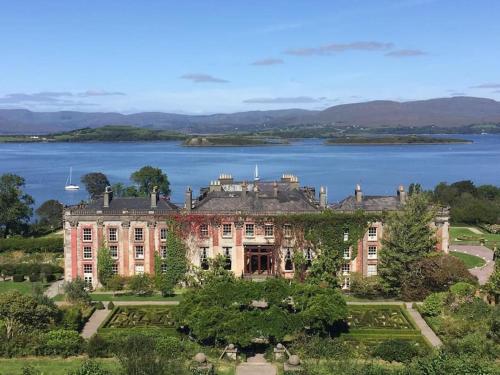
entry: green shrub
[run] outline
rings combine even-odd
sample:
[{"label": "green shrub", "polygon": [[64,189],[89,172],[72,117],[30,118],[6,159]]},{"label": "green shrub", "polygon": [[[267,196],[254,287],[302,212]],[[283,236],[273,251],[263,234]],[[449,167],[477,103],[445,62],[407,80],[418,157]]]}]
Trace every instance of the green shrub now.
[{"label": "green shrub", "polygon": [[450,287],[450,291],[453,296],[459,299],[465,299],[473,297],[476,289],[475,286],[465,282],[460,282],[455,284]]},{"label": "green shrub", "polygon": [[109,290],[113,290],[118,291],[123,290],[124,287],[127,280],[125,277],[118,275],[113,275],[107,282],[106,288]]},{"label": "green shrub", "polygon": [[13,237],[9,238],[0,239],[0,252],[10,251],[17,250],[21,250],[27,253],[46,252],[63,252],[63,248],[64,246],[62,237],[50,237],[32,238]]},{"label": "green shrub", "polygon": [[70,356],[80,354],[82,351],[84,342],[77,331],[62,329],[58,329],[47,332],[43,334],[41,350],[41,354],[50,355]]},{"label": "green shrub", "polygon": [[44,282],[52,282],[56,280],[55,276],[52,274],[45,274],[43,278]]},{"label": "green shrub", "polygon": [[86,289],[87,286],[84,280],[80,278],[76,278],[78,279],[64,283],[64,291],[66,295],[66,299],[71,303],[89,304],[91,302],[91,298],[89,294]]},{"label": "green shrub", "polygon": [[98,310],[104,310],[105,308],[105,307],[102,301],[98,301],[95,305],[95,308]]},{"label": "green shrub", "polygon": [[113,302],[114,301],[110,301],[108,304],[108,310],[113,310],[115,306]]},{"label": "green shrub", "polygon": [[423,303],[421,308],[421,312],[425,315],[430,316],[437,316],[441,314],[444,306],[445,300],[447,296],[447,293],[442,292],[438,293],[433,293],[426,297]]},{"label": "green shrub", "polygon": [[62,316],[61,325],[66,329],[74,330],[79,331],[83,328],[84,321],[81,310],[78,306],[72,306],[62,310]]},{"label": "green shrub", "polygon": [[29,275],[29,281],[32,282],[38,282],[40,279],[40,275],[35,273]]},{"label": "green shrub", "polygon": [[135,275],[130,278],[128,284],[128,288],[135,294],[141,296],[150,296],[153,292],[153,285],[151,277],[147,274],[138,274],[140,275]]},{"label": "green shrub", "polygon": [[357,297],[368,298],[372,298],[381,297],[385,295],[385,291],[383,286],[378,276],[363,277],[360,273],[352,273],[351,276],[350,292]]},{"label": "green shrub", "polygon": [[90,358],[108,357],[112,355],[110,343],[99,334],[94,334],[89,340],[87,344],[87,353]]},{"label": "green shrub", "polygon": [[419,350],[410,342],[406,340],[396,339],[392,339],[385,341],[381,342],[373,351],[373,356],[377,357],[390,362],[403,362],[401,363],[409,362],[415,357],[419,355]]},{"label": "green shrub", "polygon": [[98,363],[94,361],[90,360],[86,360],[79,368],[68,373],[68,375],[108,375],[112,374],[108,371],[102,368],[102,366]]},{"label": "green shrub", "polygon": [[25,280],[25,275],[23,274],[17,274],[13,275],[13,281],[16,282],[24,282]]}]

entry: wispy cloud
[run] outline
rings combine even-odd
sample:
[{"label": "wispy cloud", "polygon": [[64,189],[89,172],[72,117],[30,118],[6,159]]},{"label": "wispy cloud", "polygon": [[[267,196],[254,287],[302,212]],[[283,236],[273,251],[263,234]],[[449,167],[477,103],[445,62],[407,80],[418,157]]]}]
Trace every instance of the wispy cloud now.
[{"label": "wispy cloud", "polygon": [[427,53],[421,50],[417,49],[401,49],[397,50],[391,51],[385,54],[385,56],[390,57],[398,58],[413,57],[427,55]]},{"label": "wispy cloud", "polygon": [[485,84],[474,85],[476,86],[472,86],[469,88],[481,89],[498,88],[500,88],[500,83],[483,83]]},{"label": "wispy cloud", "polygon": [[297,97],[270,97],[252,98],[244,100],[243,99],[243,103],[250,104],[297,104],[316,103],[321,102],[327,99],[326,97],[322,97],[318,98],[305,96],[299,96]]},{"label": "wispy cloud", "polygon": [[0,104],[23,105],[35,105],[54,106],[67,107],[92,106],[97,104],[73,99],[77,98],[81,98],[102,96],[121,95],[125,95],[124,93],[99,90],[86,90],[88,91],[75,93],[69,92],[53,92],[47,91],[35,93],[12,93],[6,94],[2,97],[0,97]]},{"label": "wispy cloud", "polygon": [[82,97],[87,97],[106,96],[125,96],[126,94],[122,92],[117,92],[102,90],[87,90],[87,91],[80,93],[77,94],[77,96]]},{"label": "wispy cloud", "polygon": [[190,80],[193,82],[198,83],[225,83],[229,82],[229,81],[206,74],[198,73],[190,73],[192,74],[187,74],[183,75],[180,77],[181,79]]},{"label": "wispy cloud", "polygon": [[275,58],[264,58],[266,59],[257,60],[251,63],[251,65],[260,66],[266,66],[275,65],[284,64],[284,60],[283,59]]},{"label": "wispy cloud", "polygon": [[283,53],[296,56],[317,56],[328,55],[350,51],[380,51],[387,50],[393,48],[393,43],[387,43],[372,41],[356,41],[358,42],[344,43],[333,43],[325,45],[318,47],[310,47],[290,49],[285,50]]}]

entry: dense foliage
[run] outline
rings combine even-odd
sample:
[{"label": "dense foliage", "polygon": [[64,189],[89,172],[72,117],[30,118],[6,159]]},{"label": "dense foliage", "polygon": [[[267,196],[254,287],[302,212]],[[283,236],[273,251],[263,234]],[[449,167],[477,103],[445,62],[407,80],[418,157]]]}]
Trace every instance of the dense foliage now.
[{"label": "dense foliage", "polygon": [[89,305],[91,298],[87,290],[87,285],[84,280],[80,278],[75,279],[64,283],[64,291],[66,296],[66,300],[71,303],[78,304]]},{"label": "dense foliage", "polygon": [[344,321],[347,315],[347,306],[337,289],[319,287],[314,285],[293,283],[280,279],[270,279],[260,283],[234,279],[208,283],[201,288],[187,292],[180,304],[174,311],[173,315],[178,324],[188,329],[191,335],[201,342],[214,343],[232,343],[247,347],[255,338],[278,342],[288,335],[306,331],[327,334],[335,330],[336,325]]},{"label": "dense foliage", "polygon": [[107,287],[110,279],[113,277],[113,266],[115,262],[111,255],[109,248],[106,246],[102,246],[98,249],[97,258],[97,270],[99,282],[103,285]]},{"label": "dense foliage", "polygon": [[51,199],[44,202],[41,206],[37,208],[35,212],[39,220],[38,224],[45,227],[48,227],[51,231],[62,228],[63,212],[63,204],[56,200]]},{"label": "dense foliage", "polygon": [[0,237],[6,237],[10,235],[23,233],[26,229],[32,214],[32,210],[31,206],[34,202],[33,198],[23,191],[25,180],[21,177],[14,174],[4,174],[0,176]]},{"label": "dense foliage", "polygon": [[138,191],[140,195],[146,196],[152,192],[155,185],[158,189],[158,192],[166,196],[170,195],[170,184],[167,175],[159,168],[155,168],[151,166],[145,166],[140,169],[136,171],[131,174],[130,179],[137,185]]},{"label": "dense foliage", "polygon": [[404,280],[408,278],[412,270],[412,265],[417,261],[434,252],[436,243],[435,230],[428,225],[433,221],[435,214],[434,210],[429,207],[429,202],[423,194],[414,194],[409,198],[401,211],[394,212],[389,215],[384,231],[384,236],[382,240],[382,247],[380,251],[379,273],[389,292],[396,295],[400,295]]},{"label": "dense foliage", "polygon": [[106,187],[110,185],[109,181],[106,175],[100,172],[92,172],[86,174],[81,177],[81,181],[84,185],[91,198],[94,199],[98,197],[103,195]]},{"label": "dense foliage", "polygon": [[54,237],[26,238],[18,237],[0,238],[0,252],[3,252],[17,250],[22,250],[27,253],[44,252],[63,252],[63,238],[54,236]]}]

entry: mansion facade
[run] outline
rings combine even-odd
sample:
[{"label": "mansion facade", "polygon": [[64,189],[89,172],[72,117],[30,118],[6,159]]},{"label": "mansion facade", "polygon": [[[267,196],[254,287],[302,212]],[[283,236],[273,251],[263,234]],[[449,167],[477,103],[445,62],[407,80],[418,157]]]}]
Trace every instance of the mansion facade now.
[{"label": "mansion facade", "polygon": [[[194,197],[191,188],[186,189],[183,207],[160,197],[156,190],[148,197],[113,197],[113,193],[108,187],[102,197],[87,204],[67,207],[64,213],[64,236],[65,280],[83,278],[95,288],[99,285],[97,277],[97,253],[105,243],[115,261],[113,272],[125,276],[155,272],[156,254],[165,259],[167,250],[168,220],[178,218],[189,222],[192,229],[185,240],[189,263],[207,269],[210,259],[222,254],[227,260],[226,266],[237,276],[256,278],[276,275],[290,278],[294,275],[293,255],[295,251],[302,251],[307,262],[311,262],[316,255],[313,249],[306,246],[302,248],[290,224],[280,224],[281,228],[276,228],[272,217],[289,214],[320,213],[326,210],[349,213],[359,210],[377,213],[398,210],[405,204],[406,193],[401,185],[394,196],[364,196],[361,187],[357,185],[354,194],[336,204],[329,205],[325,188],[321,187],[317,195],[314,187],[301,187],[297,176],[286,174],[278,181],[235,181],[229,174],[222,174],[218,179],[210,182],[209,186],[202,188],[198,197]],[[344,289],[348,288],[351,272],[358,272],[365,276],[377,275],[378,255],[384,230],[383,222],[372,222],[357,246],[356,256],[352,259],[352,248],[343,252],[344,263],[341,270],[331,270],[341,276]],[[437,226],[438,251],[448,252],[448,214],[442,210],[431,225]],[[349,233],[346,229],[342,235],[347,242]],[[161,264],[162,269],[168,268],[168,264]]]}]

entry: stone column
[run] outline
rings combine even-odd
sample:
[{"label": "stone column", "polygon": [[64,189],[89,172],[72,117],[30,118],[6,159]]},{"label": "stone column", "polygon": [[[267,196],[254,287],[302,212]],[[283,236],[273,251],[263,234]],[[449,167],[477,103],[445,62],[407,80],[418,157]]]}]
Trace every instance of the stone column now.
[{"label": "stone column", "polygon": [[122,266],[121,275],[125,276],[129,276],[129,259],[130,255],[129,242],[129,236],[130,222],[122,222],[122,235],[120,236],[121,240],[120,258],[122,259]]},{"label": "stone column", "polygon": [[71,258],[71,269],[70,280],[75,280],[78,274],[78,240],[77,242],[78,236],[78,227],[77,229],[78,223],[76,222],[70,222],[71,229],[70,230],[70,236]]},{"label": "stone column", "polygon": [[[154,274],[155,270],[155,235],[156,224],[157,223],[153,222],[148,224],[149,242],[149,253],[146,261],[149,260],[149,272],[150,274]],[[146,268],[145,266],[145,270],[146,272]]]}]

